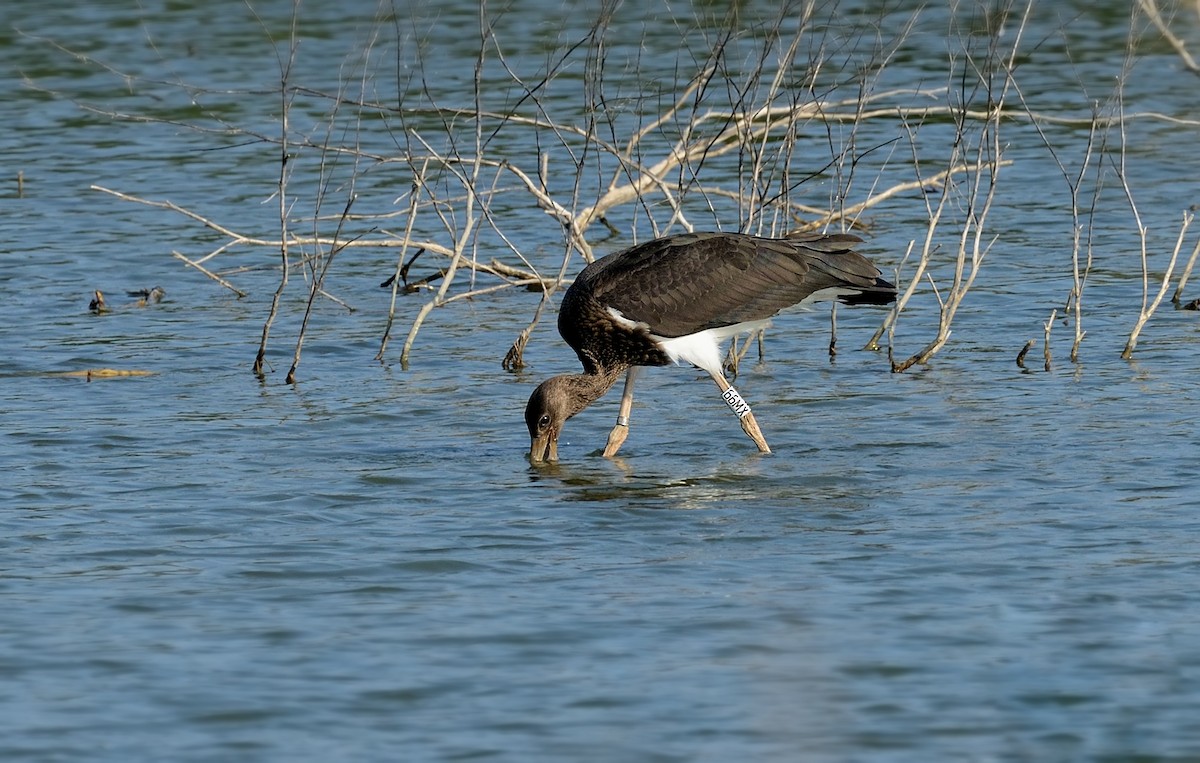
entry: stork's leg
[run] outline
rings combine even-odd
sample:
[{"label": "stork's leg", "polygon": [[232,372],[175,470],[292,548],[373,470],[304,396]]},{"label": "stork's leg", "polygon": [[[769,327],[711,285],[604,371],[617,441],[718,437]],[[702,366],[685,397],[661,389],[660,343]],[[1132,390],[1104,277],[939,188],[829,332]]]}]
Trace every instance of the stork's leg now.
[{"label": "stork's leg", "polygon": [[639,370],[639,366],[631,366],[628,370],[616,425],[610,432],[603,455],[605,457],[611,457],[615,455],[628,436],[629,421],[633,400],[633,387],[635,379]]},{"label": "stork's leg", "polygon": [[722,391],[722,398],[734,413],[738,416],[742,429],[756,444],[760,452],[765,453],[771,452],[769,447],[763,436],[749,405],[721,374],[710,372],[711,376]]}]

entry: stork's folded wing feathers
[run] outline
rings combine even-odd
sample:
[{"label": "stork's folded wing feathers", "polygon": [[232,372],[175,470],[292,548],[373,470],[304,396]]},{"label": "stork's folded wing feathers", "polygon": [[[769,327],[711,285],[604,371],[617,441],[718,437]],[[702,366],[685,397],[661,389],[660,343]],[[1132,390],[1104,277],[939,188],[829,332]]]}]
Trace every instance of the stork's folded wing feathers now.
[{"label": "stork's folded wing feathers", "polygon": [[674,337],[742,322],[766,319],[824,289],[881,290],[880,272],[871,262],[850,248],[862,240],[847,234],[828,235],[802,234],[779,240],[714,233],[698,233],[656,240],[635,247],[607,261],[599,261],[580,276],[588,278],[595,298],[634,321],[647,324],[653,334]]}]

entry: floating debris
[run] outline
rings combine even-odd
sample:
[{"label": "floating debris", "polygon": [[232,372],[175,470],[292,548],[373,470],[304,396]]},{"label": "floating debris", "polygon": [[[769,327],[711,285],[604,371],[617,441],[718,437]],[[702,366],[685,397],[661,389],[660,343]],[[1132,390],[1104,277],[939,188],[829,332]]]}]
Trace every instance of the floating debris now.
[{"label": "floating debris", "polygon": [[44,375],[55,377],[84,378],[89,382],[94,379],[109,378],[142,377],[156,375],[156,372],[147,370],[133,369],[94,368],[73,371],[55,372],[48,372]]},{"label": "floating debris", "polygon": [[89,311],[96,313],[104,313],[109,311],[103,293],[99,290],[95,290],[93,298],[89,304]]},{"label": "floating debris", "polygon": [[138,298],[133,306],[143,307],[149,304],[156,304],[162,301],[165,296],[165,291],[161,286],[156,286],[151,289],[144,289],[126,292],[128,296]]},{"label": "floating debris", "polygon": [[[136,290],[125,292],[128,296],[136,298],[136,301],[117,307],[144,307],[161,302],[165,296],[165,289],[159,286],[153,288]],[[89,304],[89,311],[99,314],[111,312],[113,308],[108,305],[103,294],[100,290],[94,290],[92,299]]]}]

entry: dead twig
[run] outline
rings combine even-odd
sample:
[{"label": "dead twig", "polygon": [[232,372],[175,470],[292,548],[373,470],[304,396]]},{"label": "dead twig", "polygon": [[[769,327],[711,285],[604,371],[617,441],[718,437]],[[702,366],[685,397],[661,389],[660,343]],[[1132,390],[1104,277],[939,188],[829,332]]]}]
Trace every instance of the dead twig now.
[{"label": "dead twig", "polygon": [[[939,304],[939,324],[934,338],[916,353],[892,366],[893,372],[902,372],[916,364],[925,362],[943,347],[950,337],[953,319],[975,280],[995,238],[983,239],[986,222],[996,197],[997,181],[1002,159],[1002,145],[1000,141],[1000,112],[1012,85],[1015,62],[1033,3],[1029,0],[1007,51],[1003,54],[998,50],[999,36],[995,33],[990,40],[988,52],[982,60],[973,59],[968,50],[968,68],[980,78],[970,93],[966,89],[966,70],[962,75],[964,79],[962,105],[965,110],[970,95],[977,94],[986,99],[993,116],[982,124],[974,146],[974,164],[982,169],[973,173],[965,193],[965,219],[958,239],[952,281],[944,299],[935,291]],[[933,233],[941,218],[948,194],[943,193],[936,210],[931,216],[919,271],[927,263]],[[964,150],[971,141],[965,116],[956,120],[956,135],[953,145],[955,163],[958,152]],[[998,87],[995,82],[996,77],[1002,80]],[[914,277],[910,290],[918,281]]]},{"label": "dead twig", "polygon": [[1044,362],[1044,370],[1048,372],[1051,370],[1051,365],[1052,359],[1050,337],[1053,324],[1057,314],[1057,309],[1053,309],[1044,326],[1044,348],[1043,352]]},{"label": "dead twig", "polygon": [[[1127,360],[1131,358],[1141,332],[1163,299],[1169,288],[1173,271],[1188,230],[1194,218],[1193,214],[1184,212],[1183,219],[1177,239],[1164,272],[1159,288],[1154,297],[1148,301],[1148,271],[1146,237],[1146,229],[1141,223],[1135,208],[1134,214],[1139,228],[1141,245],[1142,279],[1142,305],[1121,357]],[[1129,203],[1133,204],[1131,194]]]},{"label": "dead twig", "polygon": [[172,250],[172,256],[184,262],[186,265],[195,269],[214,281],[233,292],[240,298],[246,297],[247,293],[239,289],[222,277],[205,268],[204,266],[190,259],[178,251]]},{"label": "dead twig", "polygon": [[[1200,65],[1187,49],[1185,43],[1171,31],[1158,6],[1157,0],[1137,0],[1137,5],[1162,36],[1165,41],[1171,46],[1180,57],[1186,69],[1194,74],[1200,75]],[[1200,3],[1197,3],[1197,13],[1200,18]]]},{"label": "dead twig", "polygon": [[1193,249],[1189,257],[1185,267],[1181,275],[1176,289],[1172,297],[1172,302],[1177,306],[1180,304],[1183,292],[1192,272],[1194,266],[1200,253],[1200,239],[1198,239],[1196,245]]},{"label": "dead twig", "polygon": [[1016,365],[1022,369],[1026,368],[1024,360],[1029,351],[1036,345],[1036,339],[1029,339],[1016,356]]}]

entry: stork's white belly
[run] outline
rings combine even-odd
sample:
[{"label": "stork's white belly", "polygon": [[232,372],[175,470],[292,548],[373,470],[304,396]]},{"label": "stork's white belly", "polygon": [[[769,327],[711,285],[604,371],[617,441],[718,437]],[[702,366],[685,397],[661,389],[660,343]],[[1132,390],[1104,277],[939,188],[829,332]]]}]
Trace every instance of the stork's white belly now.
[{"label": "stork's white belly", "polygon": [[674,364],[689,363],[718,376],[723,373],[721,345],[726,339],[741,334],[745,334],[760,330],[770,325],[770,319],[744,322],[728,326],[705,330],[692,334],[679,337],[664,337],[654,334],[647,323],[629,320],[617,309],[609,307],[608,311],[617,323],[627,327],[649,331],[651,338]]},{"label": "stork's white belly", "polygon": [[651,335],[671,360],[676,363],[687,362],[716,375],[722,375],[722,345],[724,341],[736,335],[750,333],[763,329],[770,325],[770,319],[746,322],[729,326],[711,329],[680,337],[667,338]]}]

